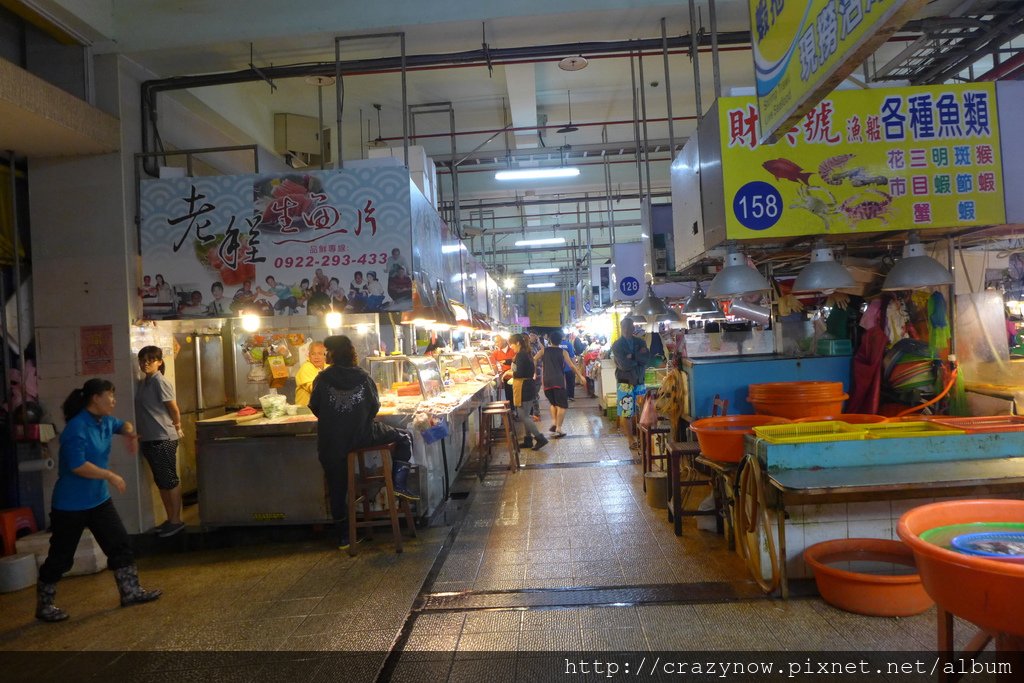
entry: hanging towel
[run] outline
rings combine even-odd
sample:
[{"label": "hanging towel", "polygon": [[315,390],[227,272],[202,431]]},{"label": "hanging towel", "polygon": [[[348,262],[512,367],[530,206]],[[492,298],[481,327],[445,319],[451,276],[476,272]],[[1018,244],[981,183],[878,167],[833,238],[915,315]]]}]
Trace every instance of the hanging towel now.
[{"label": "hanging towel", "polygon": [[878,411],[882,373],[882,366],[888,340],[883,327],[878,324],[866,330],[853,358],[850,395],[845,411],[851,413],[861,413],[874,414]]},{"label": "hanging towel", "polygon": [[945,359],[948,354],[948,348],[950,340],[950,330],[948,325],[946,300],[941,292],[936,291],[931,294],[928,301],[929,339],[929,346],[935,358]]}]

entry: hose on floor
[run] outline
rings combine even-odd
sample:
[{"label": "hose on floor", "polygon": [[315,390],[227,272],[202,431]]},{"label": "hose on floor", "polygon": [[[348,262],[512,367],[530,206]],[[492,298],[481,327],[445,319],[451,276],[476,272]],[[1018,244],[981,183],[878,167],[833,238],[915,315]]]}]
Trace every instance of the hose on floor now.
[{"label": "hose on floor", "polygon": [[[755,457],[746,457],[741,465],[737,480],[738,490],[736,504],[736,543],[740,553],[755,580],[765,593],[770,593],[778,588],[780,581],[779,560],[774,536],[770,522],[766,503],[762,469],[759,460]],[[765,579],[759,540],[762,536],[766,540],[771,572],[770,579]]]},{"label": "hose on floor", "polygon": [[943,399],[951,390],[955,384],[958,375],[959,369],[958,365],[953,365],[948,381],[941,392],[930,400],[922,404],[909,408],[898,413],[895,417],[903,417],[921,411]]}]

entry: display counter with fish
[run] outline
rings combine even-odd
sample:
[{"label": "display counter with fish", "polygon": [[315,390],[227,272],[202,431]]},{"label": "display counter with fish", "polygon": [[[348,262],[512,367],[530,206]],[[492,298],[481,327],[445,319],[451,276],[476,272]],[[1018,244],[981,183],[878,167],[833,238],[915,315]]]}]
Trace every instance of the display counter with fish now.
[{"label": "display counter with fish", "polygon": [[[302,408],[299,414],[267,419],[260,410],[248,415],[230,414],[196,423],[200,521],[204,527],[306,524],[318,524],[331,522],[323,470],[316,451],[317,419]],[[427,518],[447,500],[451,483],[460,468],[468,462],[479,435],[478,407],[494,398],[494,383],[477,381],[459,384],[456,391],[445,392],[426,400],[420,397],[382,397],[378,420],[410,431],[413,437],[414,474],[409,483],[422,499],[413,506],[417,517]]]}]

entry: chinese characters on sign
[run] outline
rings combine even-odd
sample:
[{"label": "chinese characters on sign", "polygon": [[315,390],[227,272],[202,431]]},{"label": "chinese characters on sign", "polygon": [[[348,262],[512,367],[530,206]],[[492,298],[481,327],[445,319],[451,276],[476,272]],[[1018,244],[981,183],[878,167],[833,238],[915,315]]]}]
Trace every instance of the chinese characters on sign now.
[{"label": "chinese characters on sign", "polygon": [[758,112],[749,98],[726,98],[719,101],[723,143],[723,168],[727,198],[734,208],[727,218],[727,234],[730,239],[787,235],[999,224],[1005,221],[994,86],[987,83],[898,89],[838,91],[816,105],[774,145],[764,144],[758,133]]},{"label": "chinese characters on sign", "polygon": [[82,364],[81,375],[110,374],[114,372],[114,354],[113,329],[111,325],[102,325],[98,326],[81,326],[80,333],[81,358]]},{"label": "chinese characters on sign", "polygon": [[927,0],[807,0],[803,2],[779,0],[748,0],[751,26],[761,132],[765,138],[775,140],[845,77],[893,31],[905,22]]},{"label": "chinese characters on sign", "polygon": [[403,310],[411,305],[411,244],[409,176],[404,169],[347,169],[342,171],[266,176],[223,176],[145,181],[142,191],[142,247],[144,278],[141,294],[147,318],[225,316],[247,311],[265,314],[315,314],[329,309],[355,311]]}]

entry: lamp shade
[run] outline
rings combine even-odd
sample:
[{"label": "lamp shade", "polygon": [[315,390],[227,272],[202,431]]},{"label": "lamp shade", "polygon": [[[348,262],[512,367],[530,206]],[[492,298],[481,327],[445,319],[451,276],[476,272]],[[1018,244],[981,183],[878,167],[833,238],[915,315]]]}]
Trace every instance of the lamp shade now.
[{"label": "lamp shade", "polygon": [[903,250],[903,258],[894,265],[887,275],[882,287],[883,290],[901,290],[953,284],[953,277],[949,270],[925,253],[924,245],[921,244],[916,234],[911,234]]},{"label": "lamp shade", "polygon": [[714,313],[721,313],[721,309],[714,300],[707,298],[700,283],[696,283],[694,291],[686,301],[683,307],[683,313],[689,315],[698,315]]},{"label": "lamp shade", "polygon": [[671,309],[659,298],[654,293],[652,283],[648,283],[646,296],[635,304],[629,314],[635,321],[652,323],[656,322],[664,316],[670,315]]},{"label": "lamp shade", "polygon": [[794,282],[793,287],[793,292],[822,292],[855,286],[855,281],[847,269],[835,261],[833,250],[822,241],[818,241],[812,251],[810,263],[801,271]]},{"label": "lamp shade", "polygon": [[744,255],[737,251],[730,251],[726,257],[724,267],[711,282],[707,291],[707,295],[712,298],[721,299],[770,289],[770,284],[755,268],[748,266]]},{"label": "lamp shade", "polygon": [[413,324],[424,325],[434,323],[437,319],[437,315],[433,308],[424,303],[425,296],[422,290],[421,280],[417,279],[413,281],[412,294],[412,309],[408,311],[403,311],[401,319],[402,324]]}]

